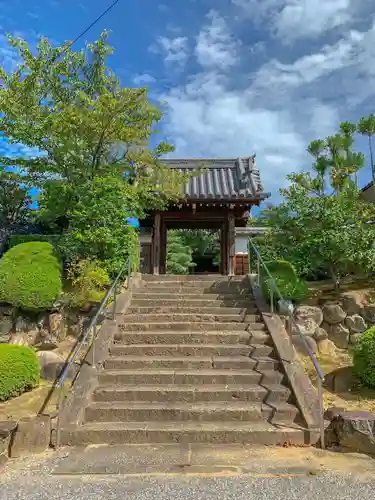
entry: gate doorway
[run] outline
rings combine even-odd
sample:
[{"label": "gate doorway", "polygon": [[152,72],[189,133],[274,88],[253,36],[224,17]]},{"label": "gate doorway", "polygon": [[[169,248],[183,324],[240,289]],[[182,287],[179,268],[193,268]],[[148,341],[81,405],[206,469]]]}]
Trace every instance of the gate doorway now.
[{"label": "gate doorway", "polygon": [[171,229],[167,231],[167,245],[166,272],[169,274],[211,274],[220,273],[221,250],[220,247],[220,230],[204,229],[195,230],[193,229]]},{"label": "gate doorway", "polygon": [[[217,266],[219,274],[233,276],[235,272],[235,227],[246,227],[249,216],[249,211],[252,205],[258,205],[270,195],[264,192],[260,180],[259,171],[255,167],[255,155],[250,157],[231,159],[172,159],[162,160],[166,167],[178,170],[183,173],[194,173],[189,176],[179,201],[171,204],[166,211],[149,213],[146,219],[141,221],[141,227],[150,232],[151,240],[151,249],[149,273],[155,275],[167,273],[167,233],[171,230],[184,230],[188,229],[194,231],[203,230],[215,232],[220,235],[218,244],[220,252],[220,259],[216,262],[208,257],[200,259],[196,263],[196,272],[207,272]],[[144,263],[149,261],[144,252]]]}]

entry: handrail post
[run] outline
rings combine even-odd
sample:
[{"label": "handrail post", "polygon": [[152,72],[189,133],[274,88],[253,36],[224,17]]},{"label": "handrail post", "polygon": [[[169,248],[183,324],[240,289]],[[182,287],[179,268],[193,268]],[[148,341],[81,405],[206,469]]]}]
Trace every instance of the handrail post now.
[{"label": "handrail post", "polygon": [[271,313],[273,316],[274,312],[274,287],[273,289],[274,284],[273,280],[270,280],[270,307]]},{"label": "handrail post", "polygon": [[96,365],[95,360],[95,344],[97,333],[97,325],[96,322],[93,326],[93,331],[92,348],[92,361],[91,365],[94,369]]},{"label": "handrail post", "polygon": [[248,240],[247,250],[248,248],[248,274],[251,275],[251,257],[250,244]]},{"label": "handrail post", "polygon": [[323,381],[319,376],[317,377],[318,381],[318,391],[319,405],[320,427],[320,439],[321,449],[325,449],[325,435],[324,414],[325,413],[324,406],[323,385]]},{"label": "handrail post", "polygon": [[60,420],[61,416],[61,412],[63,404],[64,398],[64,386],[58,385],[57,384],[57,388],[60,390],[58,398],[57,409],[56,431],[55,446],[55,450],[59,449],[61,438],[60,440],[61,434],[61,424]]},{"label": "handrail post", "polygon": [[259,287],[260,283],[260,260],[258,254],[257,256],[257,284]]},{"label": "handrail post", "polygon": [[115,320],[116,316],[117,302],[117,285],[115,285],[113,291],[113,303],[112,316],[112,320]]}]

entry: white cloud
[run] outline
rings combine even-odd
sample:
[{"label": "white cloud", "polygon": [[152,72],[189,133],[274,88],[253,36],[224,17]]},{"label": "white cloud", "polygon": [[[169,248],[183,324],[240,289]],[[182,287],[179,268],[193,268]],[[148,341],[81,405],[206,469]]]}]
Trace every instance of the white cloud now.
[{"label": "white cloud", "polygon": [[275,36],[287,43],[302,38],[316,38],[328,31],[343,26],[351,21],[353,17],[354,5],[354,0],[232,0],[232,3],[241,9],[242,14],[263,24],[267,24]]},{"label": "white cloud", "polygon": [[143,74],[139,74],[133,77],[133,83],[136,85],[148,85],[154,83],[156,80],[153,76],[147,73],[141,73]]},{"label": "white cloud", "polygon": [[21,63],[21,59],[19,55],[17,50],[10,46],[8,42],[7,37],[1,34],[0,35],[0,65],[8,72],[14,71],[19,64]]},{"label": "white cloud", "polygon": [[[308,46],[300,48],[301,56],[293,56],[289,49],[285,63],[274,56],[258,67],[252,68],[244,67],[244,61],[237,61],[240,41],[233,38],[227,25],[217,13],[210,13],[210,24],[205,20],[195,42],[194,53],[202,71],[188,77],[186,81],[164,93],[160,98],[168,103],[168,111],[166,117],[166,132],[176,147],[175,156],[222,157],[236,157],[257,154],[257,161],[266,190],[271,191],[277,199],[278,189],[286,184],[286,174],[308,168],[312,163],[305,149],[312,139],[326,136],[336,131],[341,120],[351,119],[349,106],[375,95],[375,68],[372,62],[375,58],[375,22],[369,30],[352,29],[341,34],[341,38],[331,43],[322,40],[321,47],[311,52]],[[240,63],[234,77],[231,65],[235,62]],[[243,43],[241,50],[245,53],[252,50]]]},{"label": "white cloud", "polygon": [[321,47],[319,51],[302,56],[289,64],[284,64],[276,59],[272,59],[262,66],[257,72],[254,79],[252,90],[258,92],[272,92],[272,96],[277,96],[281,93],[291,92],[295,89],[309,88],[322,98],[327,93],[331,94],[333,85],[338,85],[336,90],[338,95],[341,90],[345,91],[348,104],[359,103],[375,93],[375,69],[372,63],[375,57],[375,20],[369,30],[361,32],[353,30],[346,33],[340,40],[333,44],[327,44]]},{"label": "white cloud", "polygon": [[148,49],[152,52],[156,54],[161,54],[164,58],[165,63],[173,63],[181,65],[185,64],[189,56],[188,51],[188,37],[183,37],[169,38],[164,36],[160,36],[157,40],[157,45],[153,45]]},{"label": "white cloud", "polygon": [[176,156],[221,157],[231,157],[246,156],[256,153],[263,181],[266,188],[276,194],[278,189],[286,182],[285,176],[292,171],[297,171],[306,166],[306,147],[309,141],[319,134],[331,132],[337,123],[338,117],[335,110],[316,101],[311,101],[304,113],[305,126],[301,128],[301,121],[293,110],[285,109],[275,110],[269,109],[261,102],[257,105],[245,92],[228,89],[229,82],[214,73],[198,75],[193,81],[162,96],[169,104],[167,130],[176,146]]},{"label": "white cloud", "polygon": [[204,67],[216,67],[227,68],[234,65],[238,62],[238,55],[237,51],[239,47],[239,42],[235,40],[230,32],[224,19],[218,15],[217,11],[211,10],[207,16],[210,22],[203,27],[196,38],[195,54],[200,65]]}]

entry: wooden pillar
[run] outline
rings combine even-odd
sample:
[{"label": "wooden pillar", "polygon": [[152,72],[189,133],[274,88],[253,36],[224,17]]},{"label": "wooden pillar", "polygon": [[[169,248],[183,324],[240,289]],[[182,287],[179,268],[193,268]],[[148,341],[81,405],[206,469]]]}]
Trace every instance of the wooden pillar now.
[{"label": "wooden pillar", "polygon": [[228,251],[227,253],[228,257],[228,276],[234,276],[235,272],[235,219],[234,214],[231,210],[228,215],[228,239],[227,237]]},{"label": "wooden pillar", "polygon": [[160,213],[156,213],[154,220],[152,240],[152,271],[154,275],[159,275],[160,261],[160,248],[161,226],[161,217]]},{"label": "wooden pillar", "polygon": [[220,272],[223,276],[228,274],[228,251],[227,253],[228,245],[228,225],[227,221],[224,221],[221,228],[220,235],[220,249],[221,253],[220,258]]},{"label": "wooden pillar", "polygon": [[160,268],[159,270],[160,274],[166,274],[166,269],[167,247],[167,229],[166,224],[162,216],[161,219],[161,224],[160,235],[161,233],[160,242]]}]

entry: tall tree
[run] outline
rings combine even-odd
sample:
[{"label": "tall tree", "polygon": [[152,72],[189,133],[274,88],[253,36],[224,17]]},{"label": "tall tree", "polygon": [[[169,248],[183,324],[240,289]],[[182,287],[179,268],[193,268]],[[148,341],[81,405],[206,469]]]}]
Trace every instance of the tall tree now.
[{"label": "tall tree", "polygon": [[[54,48],[46,38],[41,39],[34,53],[21,38],[9,37],[9,42],[19,53],[21,63],[15,71],[8,73],[0,67],[0,130],[11,142],[39,148],[40,156],[30,159],[1,157],[0,163],[4,165],[16,165],[25,169],[30,177],[42,190],[39,202],[41,219],[76,238],[78,244],[82,235],[78,227],[91,227],[96,217],[96,228],[102,224],[101,238],[107,237],[107,243],[101,242],[102,248],[119,248],[110,241],[111,231],[104,232],[104,225],[110,222],[121,226],[125,235],[124,202],[128,215],[141,216],[145,210],[162,209],[169,199],[179,197],[184,176],[162,165],[161,156],[174,148],[162,141],[154,149],[149,143],[162,116],[161,111],[149,101],[146,89],[124,88],[117,77],[105,64],[113,49],[107,43],[108,33],[104,32],[98,41],[87,45],[86,49],[75,52],[67,41],[62,47]],[[115,185],[119,193],[126,192],[126,198],[113,197],[106,185]],[[96,205],[96,214],[87,208],[90,199]],[[94,247],[84,244],[80,250],[85,253]],[[104,212],[110,205],[111,221]],[[98,197],[108,197],[99,203]]]},{"label": "tall tree", "polygon": [[373,182],[375,182],[375,167],[373,155],[372,139],[375,134],[375,114],[371,114],[367,117],[362,117],[358,125],[358,132],[363,135],[368,137],[369,146],[370,160],[371,167],[372,177]]},{"label": "tall tree", "polygon": [[280,257],[293,262],[302,274],[313,274],[326,271],[338,287],[341,277],[351,272],[375,270],[375,252],[373,243],[375,239],[375,206],[360,199],[357,187],[351,176],[356,173],[363,164],[363,156],[352,149],[353,142],[351,134],[347,135],[342,132],[323,140],[315,140],[309,145],[308,150],[314,159],[311,172],[302,172],[289,175],[290,186],[280,191],[285,199],[280,205],[263,213],[260,222],[269,228],[263,240]]}]

